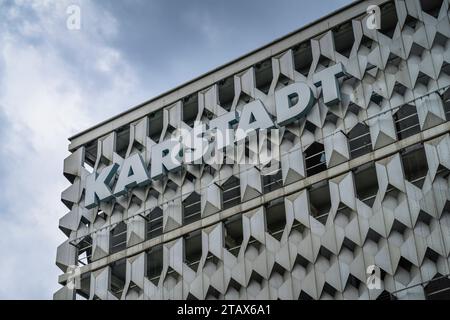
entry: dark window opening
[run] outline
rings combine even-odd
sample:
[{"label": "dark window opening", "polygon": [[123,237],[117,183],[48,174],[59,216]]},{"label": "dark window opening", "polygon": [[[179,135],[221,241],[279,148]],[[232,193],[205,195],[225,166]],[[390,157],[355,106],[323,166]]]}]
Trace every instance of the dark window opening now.
[{"label": "dark window opening", "polygon": [[201,198],[199,194],[195,192],[192,192],[183,202],[183,206],[182,204],[183,212],[183,224],[188,224],[196,221],[200,219],[201,217]]},{"label": "dark window opening", "polygon": [[398,19],[396,12],[396,8],[394,3],[387,3],[381,7],[381,28],[379,31],[390,38],[392,38],[393,34],[394,34],[396,25],[397,25]]},{"label": "dark window opening", "polygon": [[184,237],[184,261],[189,267],[195,271],[197,271],[198,266],[202,255],[202,246],[201,231],[197,231]]},{"label": "dark window opening", "polygon": [[265,216],[266,222],[267,232],[279,241],[280,241],[284,231],[286,224],[286,216],[284,202],[284,198],[280,198],[270,202],[266,206]]},{"label": "dark window opening", "polygon": [[227,109],[225,110],[230,111],[234,97],[234,82],[233,77],[230,77],[223,80],[222,80],[218,83],[219,99],[220,104],[222,108]]},{"label": "dark window opening", "polygon": [[420,58],[425,50],[425,48],[415,43],[413,43],[413,44],[410,51],[411,54],[416,56]]},{"label": "dark window opening", "polygon": [[306,229],[305,225],[296,220],[294,220],[293,224],[290,231],[289,237],[296,235],[299,239],[303,239]]},{"label": "dark window opening", "polygon": [[318,173],[327,170],[326,164],[324,147],[322,143],[315,142],[309,146],[304,152],[305,156],[305,163],[307,176],[311,176]]},{"label": "dark window opening", "polygon": [[383,97],[380,95],[374,92],[373,92],[371,96],[370,101],[371,101],[378,105],[381,105],[382,100],[383,102]]},{"label": "dark window opening", "polygon": [[372,45],[374,41],[365,35],[362,36],[364,37],[362,37],[360,46],[363,46],[370,50],[372,49]]},{"label": "dark window opening", "polygon": [[310,265],[311,265],[310,261],[309,261],[305,258],[299,254],[297,254],[297,255],[294,262],[294,266],[300,266],[304,269],[307,270]]},{"label": "dark window opening", "polygon": [[366,125],[359,123],[348,132],[348,137],[351,159],[353,159],[368,153],[372,152],[372,146],[369,127]]},{"label": "dark window opening", "polygon": [[369,231],[367,233],[367,239],[368,239],[373,242],[373,243],[378,244],[382,237],[379,233],[370,228],[369,227]]},{"label": "dark window opening", "polygon": [[436,18],[438,18],[441,7],[443,3],[443,0],[420,0],[422,10],[432,16]]},{"label": "dark window opening", "polygon": [[422,188],[424,182],[428,171],[428,167],[425,150],[423,145],[416,145],[404,150],[401,154],[401,158],[405,175],[405,178],[419,188]]},{"label": "dark window opening", "polygon": [[[293,83],[294,81],[289,78],[285,75],[280,73],[277,82],[277,84],[283,84],[284,86],[288,86],[288,85]],[[294,105],[295,103],[293,100],[290,104],[290,106]],[[297,95],[297,99],[298,101],[298,97]]]},{"label": "dark window opening", "polygon": [[151,239],[156,237],[162,234],[163,228],[163,212],[161,208],[159,207],[155,207],[150,213],[147,217],[146,226],[146,239]]},{"label": "dark window opening", "polygon": [[206,296],[205,300],[216,300],[220,298],[220,292],[211,286],[209,286]]},{"label": "dark window opening", "polygon": [[206,173],[212,176],[214,176],[216,172],[216,168],[215,170],[212,166],[208,165],[205,165],[204,168],[203,173]]},{"label": "dark window opening", "polygon": [[300,44],[293,49],[293,50],[295,69],[303,75],[306,76],[308,75],[312,62],[312,50],[311,45],[309,41]]},{"label": "dark window opening", "polygon": [[314,134],[317,127],[312,123],[310,121],[306,121],[305,124],[305,130],[309,131],[310,133]]},{"label": "dark window opening", "polygon": [[230,290],[234,290],[233,289],[237,291],[238,292],[240,291],[241,287],[241,286],[237,281],[232,278],[231,277],[229,284],[228,283],[227,294]]},{"label": "dark window opening", "polygon": [[438,274],[424,287],[425,295],[427,300],[450,300],[450,279],[447,277],[442,276]]},{"label": "dark window opening", "polygon": [[198,96],[196,95],[191,95],[184,98],[183,99],[183,106],[182,119],[188,126],[193,127],[196,118],[198,113]]},{"label": "dark window opening", "polygon": [[272,63],[272,59],[268,59],[258,64],[257,63],[254,69],[255,70],[255,74],[256,88],[265,93],[266,94],[268,94],[273,78]]},{"label": "dark window opening", "polygon": [[401,193],[398,189],[390,184],[389,184],[386,192],[383,198],[383,202],[384,201],[388,198],[393,199],[395,199],[397,202],[399,198]]},{"label": "dark window opening", "polygon": [[319,250],[319,255],[329,261],[330,261],[333,255],[333,253],[324,246],[322,244]]},{"label": "dark window opening", "polygon": [[450,75],[450,63],[444,62],[443,63],[441,69],[441,73],[445,73],[446,75]]},{"label": "dark window opening", "polygon": [[148,251],[146,255],[147,261],[146,276],[154,285],[158,285],[159,280],[163,269],[163,249],[162,245],[159,245],[152,248]]},{"label": "dark window opening", "polygon": [[401,257],[399,261],[398,266],[405,270],[406,272],[410,273],[412,265],[412,263],[403,257]]},{"label": "dark window opening", "polygon": [[370,207],[372,207],[379,189],[375,165],[374,163],[370,163],[365,165],[358,168],[354,173],[355,183],[356,195],[359,200],[363,202]]},{"label": "dark window opening", "polygon": [[349,57],[355,40],[354,38],[354,34],[351,21],[338,26],[333,31],[333,35],[335,44],[335,48],[337,52],[343,55],[348,58]]},{"label": "dark window opening", "polygon": [[224,223],[225,248],[232,254],[237,257],[239,253],[243,239],[242,215],[239,214],[227,219]]},{"label": "dark window opening", "polygon": [[433,39],[432,47],[435,47],[435,45],[439,45],[443,47],[447,46],[446,45],[447,39],[448,38],[443,35],[439,33],[438,32],[435,36],[434,41]]},{"label": "dark window opening", "polygon": [[383,301],[397,300],[396,297],[389,292],[385,290],[383,290],[383,292],[378,296],[376,300]]},{"label": "dark window opening", "polygon": [[348,225],[349,222],[353,219],[354,215],[354,214],[353,210],[346,205],[342,203],[340,203],[334,219],[336,225],[338,225],[344,228]]},{"label": "dark window opening", "polygon": [[116,153],[120,155],[123,158],[125,158],[129,143],[130,143],[130,128],[129,126],[126,126],[122,127],[117,130],[116,141]]},{"label": "dark window opening", "polygon": [[312,216],[316,218],[320,222],[325,225],[328,217],[331,206],[330,190],[329,189],[328,181],[323,181],[316,184],[312,185],[309,191],[310,208]]},{"label": "dark window opening", "polygon": [[199,299],[195,297],[192,293],[189,293],[186,300],[199,300]]},{"label": "dark window opening", "polygon": [[361,285],[361,281],[357,278],[351,274],[350,274],[347,280],[347,282],[346,286],[348,285],[352,286],[357,289],[359,289],[360,285]]},{"label": "dark window opening", "polygon": [[239,97],[238,101],[238,105],[245,104],[247,104],[253,100],[254,99],[243,91],[241,91]]},{"label": "dark window opening", "polygon": [[[136,196],[132,194],[130,204],[129,203],[129,208],[135,208],[139,209],[142,205],[143,201]],[[99,212],[99,214],[105,217],[106,217],[106,214],[103,212]]]},{"label": "dark window opening", "polygon": [[323,289],[323,291],[322,295],[328,294],[327,295],[333,299],[337,291],[336,289],[327,283],[325,282]]},{"label": "dark window opening", "polygon": [[241,200],[240,199],[240,181],[237,177],[233,176],[227,180],[222,186],[222,198],[223,204],[222,202],[223,208],[224,210],[240,204]]},{"label": "dark window opening", "polygon": [[247,247],[245,251],[246,255],[251,252],[257,252],[259,255],[261,247],[261,242],[252,236],[251,236],[248,242],[248,243]]},{"label": "dark window opening", "polygon": [[323,55],[320,55],[318,63],[322,65],[323,67],[327,68],[332,66],[333,64],[334,66],[334,62],[330,59]]},{"label": "dark window opening", "polygon": [[92,240],[91,236],[87,236],[82,239],[77,246],[78,252],[78,261],[77,265],[84,265],[89,264],[92,260],[91,261],[92,255]]},{"label": "dark window opening", "polygon": [[259,284],[262,284],[262,282],[264,279],[262,276],[255,271],[252,271],[249,281],[249,286],[253,281]]},{"label": "dark window opening", "polygon": [[88,300],[90,295],[90,284],[91,274],[92,273],[88,272],[80,275],[80,286],[76,291],[77,296],[76,299],[77,300],[83,299]]},{"label": "dark window opening", "polygon": [[[80,225],[82,225],[86,227],[90,227],[89,226],[91,222],[84,216],[83,215],[80,219]],[[99,212],[103,212],[100,210],[98,210],[98,215],[99,213],[102,214]]]},{"label": "dark window opening", "polygon": [[[170,189],[176,192],[179,186],[173,181],[172,180],[168,180],[166,186],[167,189]],[[174,173],[180,176],[182,171],[180,170],[176,172]]]},{"label": "dark window opening", "polygon": [[219,264],[221,260],[216,256],[210,252],[207,255],[204,266],[204,268],[208,265],[209,265],[213,264],[216,268],[217,270],[217,265]]},{"label": "dark window opening", "polygon": [[[201,122],[203,123],[207,120],[205,119],[211,120],[215,117],[214,113],[213,113],[207,109],[205,109],[207,108],[203,109],[203,112],[201,116]],[[193,126],[194,122],[193,121],[191,126]]]},{"label": "dark window opening", "polygon": [[416,26],[418,22],[419,21],[415,18],[409,15],[408,14],[405,21],[405,25],[408,26],[414,30],[415,30]]},{"label": "dark window opening", "polygon": [[148,115],[149,122],[149,136],[154,142],[158,143],[160,139],[161,134],[163,127],[163,114],[162,110],[159,110],[155,112]]},{"label": "dark window opening", "polygon": [[422,72],[421,73],[420,71],[417,79],[417,83],[424,84],[422,85],[427,86],[429,82],[432,78],[430,77],[426,74]]},{"label": "dark window opening", "polygon": [[111,270],[110,289],[111,293],[119,299],[120,299],[124,289],[126,276],[126,259],[122,259],[115,262],[111,265]]},{"label": "dark window opening", "polygon": [[92,141],[85,145],[85,158],[84,166],[91,174],[93,171],[93,169],[95,165],[97,156],[97,149],[98,145],[97,141]]},{"label": "dark window opening", "polygon": [[396,83],[393,90],[397,93],[401,95],[402,96],[404,96],[407,89],[407,87],[399,83]]},{"label": "dark window opening", "polygon": [[[100,218],[104,220],[108,219],[107,218],[107,214],[102,210],[98,209],[96,216],[96,220],[98,218]],[[81,222],[85,224],[87,227],[90,223],[90,221],[86,219],[82,219],[85,217],[82,217]]]},{"label": "dark window opening", "polygon": [[450,174],[450,170],[447,168],[441,165],[439,165],[436,173],[436,177],[439,177],[444,179],[448,179],[448,178]]},{"label": "dark window opening", "polygon": [[303,291],[301,291],[299,296],[298,299],[299,300],[315,300],[312,297],[305,292]]},{"label": "dark window opening", "polygon": [[282,187],[283,187],[283,183],[281,167],[280,169],[279,167],[275,174],[267,174],[263,176],[263,192],[266,193],[276,190]]},{"label": "dark window opening", "polygon": [[397,112],[394,115],[394,120],[397,136],[399,140],[404,139],[420,132],[420,127],[419,120],[416,107],[413,105],[406,104],[399,108]]},{"label": "dark window opening", "polygon": [[190,173],[191,172],[185,171],[185,179],[194,184],[195,184],[196,180],[197,180],[197,177]]},{"label": "dark window opening", "polygon": [[357,247],[357,245],[351,240],[346,237],[345,236],[343,243],[343,248],[345,248],[352,252],[353,253]]},{"label": "dark window opening", "polygon": [[126,248],[127,226],[123,221],[120,221],[110,232],[110,254],[112,254],[120,251],[125,249]]},{"label": "dark window opening", "polygon": [[141,153],[144,149],[144,145],[143,145],[139,142],[135,140],[132,143],[132,147],[130,153],[131,154],[135,154],[133,153],[137,152]]},{"label": "dark window opening", "polygon": [[331,123],[335,125],[336,125],[338,120],[339,120],[339,117],[335,114],[331,112],[328,112],[326,116],[325,122],[327,123]]},{"label": "dark window opening", "polygon": [[354,103],[350,103],[348,107],[348,112],[350,112],[357,116],[358,116],[359,113],[361,109],[358,105]]},{"label": "dark window opening", "polygon": [[279,264],[275,262],[275,264],[273,266],[270,276],[271,277],[276,274],[277,274],[283,278],[286,272],[286,269]]},{"label": "dark window opening", "polygon": [[445,114],[446,116],[446,120],[449,121],[450,121],[450,88],[448,88],[441,96],[444,107]]},{"label": "dark window opening", "polygon": [[165,278],[163,280],[164,283],[169,283],[172,281],[174,281],[176,283],[178,283],[180,281],[181,277],[181,275],[175,271],[172,267],[169,267],[166,274]]}]

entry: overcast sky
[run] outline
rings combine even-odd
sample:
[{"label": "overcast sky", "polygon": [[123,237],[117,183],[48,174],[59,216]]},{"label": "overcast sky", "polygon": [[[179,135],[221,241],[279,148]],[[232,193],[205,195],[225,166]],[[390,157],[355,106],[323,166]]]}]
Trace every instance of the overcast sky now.
[{"label": "overcast sky", "polygon": [[[68,137],[101,121],[155,96],[311,22],[352,1],[348,0],[313,1],[309,0],[216,0],[136,0],[132,1],[106,0],[35,0],[0,0],[0,264],[0,298],[49,299],[58,288],[57,277],[61,272],[55,265],[56,247],[66,239],[58,228],[58,219],[69,211],[60,201],[60,194],[69,184],[62,175],[63,160],[67,155]],[[65,10],[72,4],[78,5],[81,11],[81,30],[69,30],[66,26],[68,15]]]}]

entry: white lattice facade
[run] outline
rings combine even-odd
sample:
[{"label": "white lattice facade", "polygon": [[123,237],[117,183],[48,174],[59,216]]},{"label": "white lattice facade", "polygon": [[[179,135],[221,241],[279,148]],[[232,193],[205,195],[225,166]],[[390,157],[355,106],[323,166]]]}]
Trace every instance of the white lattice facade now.
[{"label": "white lattice facade", "polygon": [[[450,0],[357,1],[330,16],[134,109],[71,138],[70,156],[64,160],[64,173],[71,185],[62,192],[62,200],[69,210],[58,224],[68,239],[58,247],[56,262],[64,273],[58,280],[63,287],[55,294],[55,299],[74,299],[77,294],[90,299],[402,299],[449,298],[450,248]],[[251,101],[260,100],[271,117],[275,117],[275,92],[294,82],[306,82],[317,100],[307,116],[278,129],[281,158],[278,174],[265,177],[258,166],[235,164],[209,165],[189,165],[145,186],[133,188],[119,197],[91,209],[84,208],[87,176],[138,153],[147,167],[151,166],[151,149],[179,128],[191,128],[195,120],[205,123],[230,111],[240,112]],[[343,65],[346,75],[337,78],[341,99],[332,105],[324,103],[322,87],[314,84],[313,75],[337,64]],[[381,29],[368,29],[366,9],[370,3],[381,7]],[[381,271],[381,288],[369,289],[367,269],[376,265]],[[259,151],[250,150],[239,156],[250,157]],[[75,265],[79,279],[70,282]]]}]

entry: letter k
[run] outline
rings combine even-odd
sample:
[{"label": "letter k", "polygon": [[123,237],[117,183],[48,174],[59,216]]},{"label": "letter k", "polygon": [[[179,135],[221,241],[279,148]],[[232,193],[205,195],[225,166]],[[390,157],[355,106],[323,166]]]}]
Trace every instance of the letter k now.
[{"label": "letter k", "polygon": [[85,207],[88,209],[94,208],[100,201],[104,201],[108,200],[113,197],[112,191],[110,187],[112,181],[119,167],[118,163],[115,163],[105,168],[98,174],[95,172],[87,176],[86,183],[85,203]]}]

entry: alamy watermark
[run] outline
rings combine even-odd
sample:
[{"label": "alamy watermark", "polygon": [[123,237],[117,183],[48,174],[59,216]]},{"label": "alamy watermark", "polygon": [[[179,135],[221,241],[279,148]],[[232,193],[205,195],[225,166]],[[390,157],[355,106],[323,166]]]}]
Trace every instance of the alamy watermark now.
[{"label": "alamy watermark", "polygon": [[80,30],[81,28],[81,10],[80,6],[72,4],[72,5],[68,6],[66,10],[67,17],[66,22],[66,28],[69,30]]},{"label": "alamy watermark", "polygon": [[280,143],[282,135],[279,129],[265,129],[257,130],[251,129],[245,130],[241,129],[211,130],[207,130],[205,125],[197,121],[192,130],[182,128],[175,131],[168,143],[173,147],[169,149],[170,159],[173,164],[182,164],[197,165],[206,164],[212,166],[218,166],[224,164],[233,164],[258,166],[262,175],[271,175],[276,173],[281,161],[280,150]]},{"label": "alamy watermark", "polygon": [[68,274],[67,285],[66,285],[68,289],[73,290],[80,289],[81,287],[81,270],[79,266],[73,265],[69,265],[66,273]]},{"label": "alamy watermark", "polygon": [[367,14],[366,25],[369,30],[377,30],[381,28],[381,11],[379,6],[375,5],[371,5],[367,7],[366,12]]},{"label": "alamy watermark", "polygon": [[366,284],[368,289],[371,290],[380,290],[381,288],[381,270],[378,266],[374,265],[369,265],[366,270],[367,277]]}]

